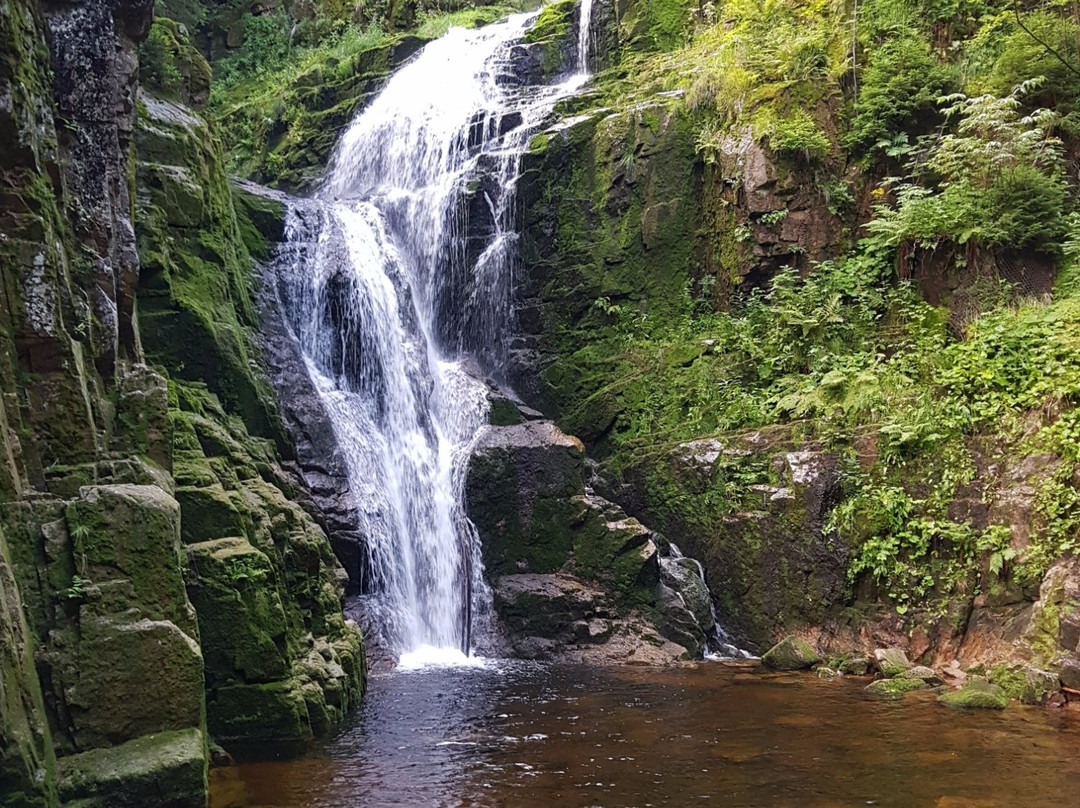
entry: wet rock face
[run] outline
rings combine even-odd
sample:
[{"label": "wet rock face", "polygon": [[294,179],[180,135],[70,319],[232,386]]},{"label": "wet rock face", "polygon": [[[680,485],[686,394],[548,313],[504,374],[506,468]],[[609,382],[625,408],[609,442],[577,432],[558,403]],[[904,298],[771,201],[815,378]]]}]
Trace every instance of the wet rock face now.
[{"label": "wet rock face", "polygon": [[[678,540],[681,550],[702,561],[721,622],[741,640],[763,650],[784,634],[825,621],[831,606],[845,598],[848,549],[823,531],[829,512],[839,499],[840,491],[835,457],[818,451],[789,451],[790,446],[750,435],[738,440],[702,440],[676,446],[663,461],[642,462],[628,469],[623,486],[606,486],[602,493],[621,502],[631,514]],[[733,513],[716,514],[709,502],[710,491],[730,473],[728,462],[738,461],[756,473],[742,472],[745,479],[759,478],[760,482],[748,482]]]},{"label": "wet rock face", "polygon": [[1064,686],[1080,691],[1080,559],[1061,559],[1052,566],[1043,579],[1038,598],[1033,607],[1024,640],[1035,652],[1036,661],[1058,673]]},{"label": "wet rock face", "polygon": [[[704,584],[680,565],[691,560],[662,558],[668,543],[615,505],[585,489],[582,443],[545,420],[523,420],[509,425],[489,427],[476,446],[466,482],[467,510],[481,537],[485,569],[494,586],[496,610],[517,653],[527,657],[576,659],[582,654],[591,659],[623,659],[631,646],[662,635],[677,644],[678,655],[700,655],[713,622]],[[668,648],[654,659],[672,658]]]},{"label": "wet rock face", "polygon": [[[245,275],[222,281],[248,261],[220,158],[204,123],[191,110],[146,97],[136,138],[136,46],[152,21],[152,2],[36,2],[11,0],[0,14],[0,217],[0,272],[5,292],[0,321],[0,422],[0,667],[5,693],[18,693],[20,709],[0,715],[0,767],[5,803],[56,806],[58,797],[90,806],[202,806],[206,800],[207,682],[212,679],[221,737],[302,737],[325,727],[355,703],[362,689],[363,659],[360,635],[340,616],[341,572],[319,527],[290,497],[301,486],[276,462],[270,400],[251,373],[251,364],[220,322],[245,328]],[[133,321],[140,265],[132,207],[161,216],[138,222],[138,245],[162,298],[179,304],[168,314],[200,313],[200,345],[182,338],[174,348],[190,357],[240,357],[222,390],[228,410],[201,385],[166,378],[145,364],[139,333],[165,357],[169,339]],[[194,547],[224,538],[244,563],[196,566]],[[207,622],[218,610],[236,619],[229,632]],[[191,283],[195,270],[209,267],[212,283]],[[232,686],[234,712],[220,692]],[[140,204],[132,205],[137,173]],[[143,163],[135,170],[136,139]]]},{"label": "wet rock face", "polygon": [[364,531],[358,519],[359,492],[354,492],[350,484],[347,462],[339,447],[323,403],[312,382],[299,347],[282,317],[274,290],[277,279],[272,269],[264,269],[258,303],[260,318],[260,344],[269,369],[270,378],[277,395],[280,414],[294,452],[293,468],[303,480],[310,495],[311,511],[326,533],[348,576],[348,594],[359,594],[364,577]]},{"label": "wet rock face", "polygon": [[106,370],[118,349],[130,356],[135,355],[134,301],[139,269],[132,225],[128,165],[134,127],[137,74],[137,43],[148,33],[153,15],[153,0],[128,0],[116,4],[102,0],[85,0],[79,3],[49,6],[46,11],[56,107],[61,125],[57,131],[59,144],[67,159],[62,160],[67,190],[81,204],[68,207],[69,221],[79,242],[93,253],[87,258],[93,286],[89,301],[102,330],[95,338],[95,359]]}]

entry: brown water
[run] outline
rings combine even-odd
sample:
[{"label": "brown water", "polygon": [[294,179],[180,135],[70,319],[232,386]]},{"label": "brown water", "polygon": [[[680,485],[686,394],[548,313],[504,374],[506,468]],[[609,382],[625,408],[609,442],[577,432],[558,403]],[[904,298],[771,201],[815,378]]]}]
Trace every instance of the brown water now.
[{"label": "brown water", "polygon": [[811,674],[777,675],[709,662],[668,669],[562,667],[512,662],[500,669],[455,669],[393,674],[373,679],[366,703],[348,727],[294,759],[262,760],[215,773],[215,805],[254,808],[377,808],[381,806],[604,806],[723,806],[727,808],[832,808],[874,805],[892,808],[1069,808],[1080,805],[1080,714],[1016,706],[1003,711],[956,711],[938,704],[931,693],[910,694],[903,702],[877,702],[862,695],[865,679],[819,680]]}]

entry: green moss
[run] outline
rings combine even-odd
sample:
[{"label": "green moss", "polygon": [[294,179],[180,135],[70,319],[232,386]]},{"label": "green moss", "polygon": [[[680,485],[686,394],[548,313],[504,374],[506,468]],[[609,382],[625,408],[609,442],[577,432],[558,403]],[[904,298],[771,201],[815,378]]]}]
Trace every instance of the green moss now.
[{"label": "green moss", "polygon": [[574,66],[564,64],[570,44],[568,37],[571,21],[576,19],[580,0],[555,0],[545,5],[532,28],[527,31],[523,41],[538,46],[543,49],[543,67],[546,76],[554,76],[565,68]]},{"label": "green moss", "polygon": [[894,678],[877,680],[866,687],[864,692],[868,695],[885,699],[900,699],[909,692],[928,688],[926,682],[920,679],[908,678]]},{"label": "green moss", "polygon": [[55,808],[58,804],[56,785],[55,758],[40,683],[33,659],[35,641],[23,614],[19,589],[12,573],[12,560],[5,536],[0,532],[0,584],[6,595],[0,602],[0,680],[4,683],[0,693],[0,746],[4,750],[0,762],[0,783],[4,784],[6,802],[17,808]]},{"label": "green moss", "polygon": [[184,33],[181,24],[169,19],[157,16],[146,39],[139,48],[139,78],[141,86],[163,97],[200,107],[208,101],[211,78],[210,66]]},{"label": "green moss", "polygon": [[951,691],[939,696],[938,701],[950,707],[978,709],[1003,709],[1008,706],[1009,698],[1001,687],[979,679],[969,679],[959,690]]},{"label": "green moss", "polygon": [[294,740],[311,736],[338,721],[357,704],[365,688],[366,666],[360,632],[346,624],[341,611],[344,575],[324,533],[290,496],[292,489],[278,468],[273,443],[251,436],[239,419],[227,414],[218,398],[204,387],[175,381],[171,387],[175,423],[175,467],[186,552],[186,590],[195,608],[206,667],[208,719],[212,735],[220,740]]},{"label": "green moss", "polygon": [[197,728],[183,731],[158,733],[145,736],[116,747],[95,750],[63,758],[60,767],[62,794],[66,800],[87,800],[79,804],[103,808],[141,808],[148,805],[168,805],[174,808],[200,808],[206,803],[207,781],[205,738]]},{"label": "green moss", "polygon": [[258,370],[251,338],[256,321],[250,288],[253,265],[243,235],[265,257],[265,241],[255,237],[254,217],[261,218],[265,228],[273,214],[272,203],[244,205],[247,215],[237,216],[233,194],[225,176],[221,147],[212,128],[190,111],[151,100],[142,110],[138,135],[140,162],[138,172],[140,192],[146,199],[139,209],[136,229],[142,265],[138,314],[143,345],[149,358],[177,378],[205,381],[246,423],[251,432],[274,439],[282,448],[286,445],[268,383]]},{"label": "green moss", "polygon": [[762,663],[768,667],[777,670],[798,670],[810,668],[821,661],[821,657],[807,642],[796,636],[789,636],[768,650],[762,657]]}]

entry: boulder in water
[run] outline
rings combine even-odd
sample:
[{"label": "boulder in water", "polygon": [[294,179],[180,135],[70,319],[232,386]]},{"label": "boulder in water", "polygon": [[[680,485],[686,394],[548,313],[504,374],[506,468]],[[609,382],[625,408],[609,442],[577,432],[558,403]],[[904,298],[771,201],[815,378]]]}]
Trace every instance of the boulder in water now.
[{"label": "boulder in water", "polygon": [[908,659],[904,651],[898,648],[889,648],[874,650],[874,656],[877,668],[887,678],[893,677],[912,667],[912,663]]},{"label": "boulder in water", "polygon": [[1027,704],[1042,704],[1048,701],[1051,696],[1060,692],[1061,681],[1056,673],[1035,668],[1026,668],[1024,676],[1024,680],[1020,695],[1021,702]]},{"label": "boulder in water", "polygon": [[898,678],[876,680],[866,687],[864,692],[869,696],[886,699],[900,699],[909,692],[928,688],[927,683],[921,679],[915,678]]},{"label": "boulder in water", "polygon": [[788,636],[767,651],[762,657],[762,661],[766,666],[775,670],[797,670],[808,669],[822,660],[817,653],[806,641],[796,636]]},{"label": "boulder in water", "polygon": [[992,709],[1004,709],[1008,704],[1008,697],[1002,688],[981,678],[970,677],[960,689],[942,694],[938,700],[942,703],[952,707]]},{"label": "boulder in water", "polygon": [[869,659],[865,657],[853,657],[847,659],[840,663],[839,669],[842,674],[864,676],[870,672],[871,664]]},{"label": "boulder in water", "polygon": [[915,679],[920,680],[931,686],[937,686],[943,684],[943,679],[933,669],[926,666],[914,666],[897,674],[894,678],[899,679]]}]

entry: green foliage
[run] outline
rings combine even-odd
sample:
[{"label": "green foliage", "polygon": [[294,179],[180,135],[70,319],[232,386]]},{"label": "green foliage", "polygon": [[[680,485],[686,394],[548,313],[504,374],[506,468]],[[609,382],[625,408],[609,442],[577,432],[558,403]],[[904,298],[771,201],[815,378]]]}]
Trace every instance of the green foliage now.
[{"label": "green foliage", "polygon": [[60,592],[61,598],[75,601],[82,600],[85,596],[85,589],[88,582],[78,575],[74,575],[70,586]]},{"label": "green foliage", "polygon": [[997,95],[1007,95],[1014,87],[1040,76],[1043,80],[1031,97],[1032,103],[1054,108],[1062,118],[1063,128],[1075,136],[1080,130],[1080,92],[1076,70],[1080,70],[1080,22],[1073,14],[1063,16],[1046,9],[1023,15],[1025,30],[1016,25],[1015,15],[1004,14],[999,25],[990,29],[981,41],[985,48],[997,56],[987,76],[978,80]]},{"label": "green foliage", "polygon": [[907,29],[887,38],[879,46],[870,50],[859,80],[854,114],[844,144],[856,150],[884,150],[906,127],[911,126],[915,114],[933,112],[933,104],[945,85],[944,71],[931,54],[929,42]]},{"label": "green foliage", "polygon": [[895,207],[880,205],[867,230],[884,244],[895,247],[911,244],[921,247],[936,247],[948,242],[958,245],[1025,247],[1050,250],[1065,232],[1065,189],[1060,141],[1050,134],[1055,114],[1043,108],[1022,116],[1020,97],[1027,87],[1019,87],[1015,93],[1004,98],[988,95],[971,98],[960,94],[944,98],[946,118],[957,119],[956,131],[941,135],[926,148],[924,164],[920,168],[921,182],[902,182],[897,186]]},{"label": "green foliage", "polygon": [[254,16],[250,14],[242,19],[241,46],[225,58],[214,63],[215,79],[222,84],[227,85],[246,77],[264,75],[281,68],[289,58],[292,48],[292,20],[286,13],[271,13]]},{"label": "green foliage", "polygon": [[167,28],[156,21],[140,48],[139,55],[140,82],[145,86],[156,87],[171,95],[176,93],[180,89],[183,79],[175,63],[173,51],[175,47],[175,40]]},{"label": "green foliage", "polygon": [[830,147],[830,142],[811,116],[805,110],[799,109],[790,115],[775,122],[768,133],[769,143],[774,150],[780,153],[802,154],[807,160],[819,160],[825,157]]},{"label": "green foliage", "polygon": [[240,555],[229,559],[225,572],[229,581],[234,585],[239,585],[247,583],[257,583],[266,579],[268,575],[267,569],[262,565],[258,563],[249,555]]}]

